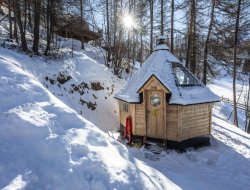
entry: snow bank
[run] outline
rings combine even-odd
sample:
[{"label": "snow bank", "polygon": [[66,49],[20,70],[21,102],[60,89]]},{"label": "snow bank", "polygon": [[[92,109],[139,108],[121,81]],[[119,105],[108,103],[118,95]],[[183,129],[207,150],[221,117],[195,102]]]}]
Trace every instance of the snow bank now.
[{"label": "snow bank", "polygon": [[[81,51],[83,50],[76,51],[73,58],[67,56],[63,59],[54,61],[50,60],[46,62],[44,58],[38,57],[31,57],[27,55],[23,55],[6,49],[0,48],[1,53],[0,58],[13,63],[32,74],[48,88],[54,95],[87,119],[92,121],[97,126],[104,131],[114,130],[119,126],[118,103],[112,99],[114,95],[121,87],[125,82],[112,74],[108,68],[99,63],[98,53],[102,50],[86,44],[86,52]],[[71,77],[71,79],[63,84],[60,84],[56,79],[59,74],[60,73],[64,73]],[[74,87],[79,85],[82,83],[88,84],[88,88],[83,89],[82,93],[74,90]],[[95,90],[91,89],[91,83],[99,83],[104,88],[100,90]],[[86,103],[96,105],[93,111]],[[55,80],[54,84],[50,81],[51,79]],[[93,59],[87,55],[91,54]],[[98,61],[94,60],[95,57]]]}]

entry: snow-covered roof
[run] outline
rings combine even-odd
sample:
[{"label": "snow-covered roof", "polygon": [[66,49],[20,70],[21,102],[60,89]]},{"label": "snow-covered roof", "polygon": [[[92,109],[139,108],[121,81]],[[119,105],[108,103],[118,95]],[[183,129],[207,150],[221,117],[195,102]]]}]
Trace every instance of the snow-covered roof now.
[{"label": "snow-covered roof", "polygon": [[176,75],[174,72],[172,64],[174,63],[178,65],[181,65],[179,60],[170,52],[169,53],[168,48],[164,43],[155,47],[154,51],[145,62],[141,68],[135,75],[131,77],[127,83],[115,96],[117,99],[132,103],[140,103],[139,89],[151,78],[149,77],[155,76],[171,93],[171,97],[168,104],[178,104],[182,105],[197,104],[201,103],[210,102],[220,101],[220,98],[216,95],[208,88],[201,83],[197,78],[188,71],[191,76],[197,81],[198,85],[192,86],[186,86],[178,85]]},{"label": "snow-covered roof", "polygon": [[[159,44],[161,45],[157,45],[154,49],[154,51],[161,50],[169,50],[169,47],[168,46],[164,44]],[[176,59],[179,61],[177,58]]]}]

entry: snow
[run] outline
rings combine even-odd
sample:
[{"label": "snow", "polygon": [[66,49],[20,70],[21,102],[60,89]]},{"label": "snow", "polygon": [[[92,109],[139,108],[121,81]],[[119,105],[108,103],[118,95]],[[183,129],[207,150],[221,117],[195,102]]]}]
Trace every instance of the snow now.
[{"label": "snow", "polygon": [[213,136],[210,147],[206,147],[195,150],[191,149],[182,154],[170,151],[166,153],[163,153],[153,160],[144,158],[141,153],[136,150],[134,153],[137,158],[144,159],[145,163],[153,167],[164,174],[182,189],[236,189],[248,189],[249,185],[250,173],[248,169],[250,166],[250,135],[221,119],[219,113],[215,111],[213,117],[213,131],[212,129]]},{"label": "snow", "polygon": [[[228,67],[229,66],[225,67],[226,63],[225,63],[210,56],[209,59],[212,60],[214,64],[212,66],[214,71],[215,70],[217,74],[216,78],[210,79],[207,86],[209,87],[211,91],[212,91],[219,96],[232,102],[233,102],[233,85],[232,72],[232,68]],[[245,73],[238,72],[237,75],[236,85],[237,103],[241,104],[242,105],[247,105],[248,85],[248,75],[243,74]],[[232,124],[234,123],[234,116],[232,107],[232,103],[229,103],[225,101],[220,104],[219,108],[218,109],[222,117],[226,120]],[[238,114],[238,119],[239,127],[243,130],[245,130],[246,122],[246,110],[238,108],[237,110]]]},{"label": "snow", "polygon": [[[169,47],[165,44],[159,44],[161,45],[157,45],[154,49],[154,51],[161,50],[169,50]],[[174,61],[179,62],[179,59],[178,61],[176,60]],[[161,38],[160,37],[160,39],[161,39]]]},{"label": "snow", "polygon": [[[211,146],[196,149],[190,148],[184,153],[179,153],[173,150],[163,151],[159,156],[143,148],[138,149],[125,146],[102,131],[102,127],[93,124],[97,119],[106,119],[115,123],[116,113],[106,115],[83,108],[83,114],[79,114],[78,107],[68,100],[76,98],[75,93],[71,96],[60,88],[46,82],[44,78],[47,73],[56,74],[60,71],[68,71],[73,77],[70,81],[66,82],[64,87],[70,86],[69,82],[84,81],[88,82],[99,77],[111,83],[113,74],[92,58],[95,54],[94,49],[84,52],[76,51],[76,57],[71,59],[67,57],[59,62],[55,61],[46,62],[42,57],[32,57],[12,51],[0,48],[0,146],[0,189],[96,189],[100,190],[105,189],[152,189],[169,190],[185,189],[189,190],[200,189],[207,190],[216,189],[220,190],[247,189],[250,185],[250,135],[237,128],[225,117],[224,108],[224,103],[217,103],[213,111]],[[110,109],[110,105],[116,105],[116,100],[110,97],[110,103],[101,105],[102,113]],[[123,85],[123,81],[113,78],[117,90]],[[100,99],[107,94],[106,90],[94,92]],[[91,73],[86,72],[85,66],[90,68]],[[230,84],[224,89],[230,89]],[[59,96],[62,92],[65,96]],[[211,90],[215,89],[210,85]],[[88,111],[93,114],[88,115]],[[226,108],[230,111],[230,107]]]},{"label": "snow", "polygon": [[18,175],[16,178],[11,181],[9,185],[3,188],[2,190],[14,190],[12,189],[19,190],[24,189],[27,184],[27,182],[23,181],[23,177],[22,175]]},{"label": "snow", "polygon": [[[213,79],[208,85],[212,91],[221,97],[227,98],[231,100],[233,100],[233,94],[232,85],[233,81],[232,78],[228,77],[223,77],[221,78]],[[245,104],[245,101],[247,93],[248,87],[246,83],[241,80],[237,80],[236,85],[237,93],[237,97],[239,97],[238,102],[244,104]]]},{"label": "snow", "polygon": [[[0,105],[0,119],[1,123],[0,132],[0,188],[7,189],[105,189],[126,189],[139,187],[143,189],[152,189],[157,185],[162,183],[162,181],[157,180],[151,181],[149,176],[157,175],[157,171],[152,171],[152,168],[144,165],[138,160],[134,158],[126,147],[110,137],[66,105],[58,99],[41,84],[33,74],[20,68],[17,62],[15,64],[5,59],[0,59]],[[163,184],[163,188],[175,189],[176,185],[168,183],[168,179],[163,179]],[[20,55],[25,59],[26,56]],[[95,117],[91,118],[94,122]]]},{"label": "snow", "polygon": [[[108,131],[113,129],[119,125],[118,116],[118,103],[113,100],[114,93],[116,93],[125,82],[113,75],[104,65],[99,63],[104,60],[98,57],[100,50],[91,46],[86,44],[86,52],[82,53],[81,50],[75,50],[73,59],[69,56],[65,56],[65,58],[60,60],[50,60],[46,62],[44,58],[35,57],[31,57],[27,55],[20,55],[9,50],[1,48],[0,59],[8,60],[14,64],[16,64],[23,69],[32,73],[55,95],[65,103],[81,114],[87,119],[91,118],[94,113],[96,119],[92,122],[104,131]],[[55,80],[60,72],[64,73],[72,77],[69,81],[63,84],[56,83],[52,84],[44,78],[48,77]],[[83,89],[83,95],[76,91],[70,92],[73,88],[72,85],[80,85],[82,82],[87,83],[89,89]],[[91,82],[100,82],[104,89],[97,91],[91,89]],[[88,108],[86,104],[82,105],[79,103],[80,99],[97,105],[94,111]],[[108,110],[102,109],[109,106]]]},{"label": "snow", "polygon": [[184,105],[195,104],[199,103],[220,101],[220,98],[209,90],[208,88],[202,85],[198,86],[189,87],[185,87],[177,86],[171,63],[176,63],[180,64],[180,62],[174,55],[167,51],[167,47],[164,43],[160,45],[156,46],[155,50],[149,57],[145,62],[140,70],[133,76],[130,79],[121,91],[116,94],[115,97],[116,98],[127,102],[136,103],[140,102],[139,94],[138,92],[139,90],[151,76],[156,76],[161,83],[171,92],[171,96],[169,104],[179,104]]}]

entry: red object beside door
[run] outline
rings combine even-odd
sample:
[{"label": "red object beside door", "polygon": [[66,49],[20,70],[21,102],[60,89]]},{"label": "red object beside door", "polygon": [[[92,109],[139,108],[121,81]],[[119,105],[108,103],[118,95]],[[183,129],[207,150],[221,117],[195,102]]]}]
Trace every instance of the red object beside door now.
[{"label": "red object beside door", "polygon": [[129,142],[130,145],[132,142],[132,120],[131,116],[128,116],[126,119],[126,125],[124,133],[124,138],[127,138]]}]

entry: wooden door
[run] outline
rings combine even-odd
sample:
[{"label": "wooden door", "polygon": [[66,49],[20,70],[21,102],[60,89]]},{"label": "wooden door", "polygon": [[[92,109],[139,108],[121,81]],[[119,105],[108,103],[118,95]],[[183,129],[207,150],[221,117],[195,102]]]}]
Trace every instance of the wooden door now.
[{"label": "wooden door", "polygon": [[147,117],[147,135],[148,137],[159,138],[164,138],[164,127],[165,129],[164,122],[164,102],[165,104],[164,97],[164,92],[160,90],[149,90],[145,93],[147,93],[147,99],[146,97],[147,105],[147,111],[146,109]]}]

